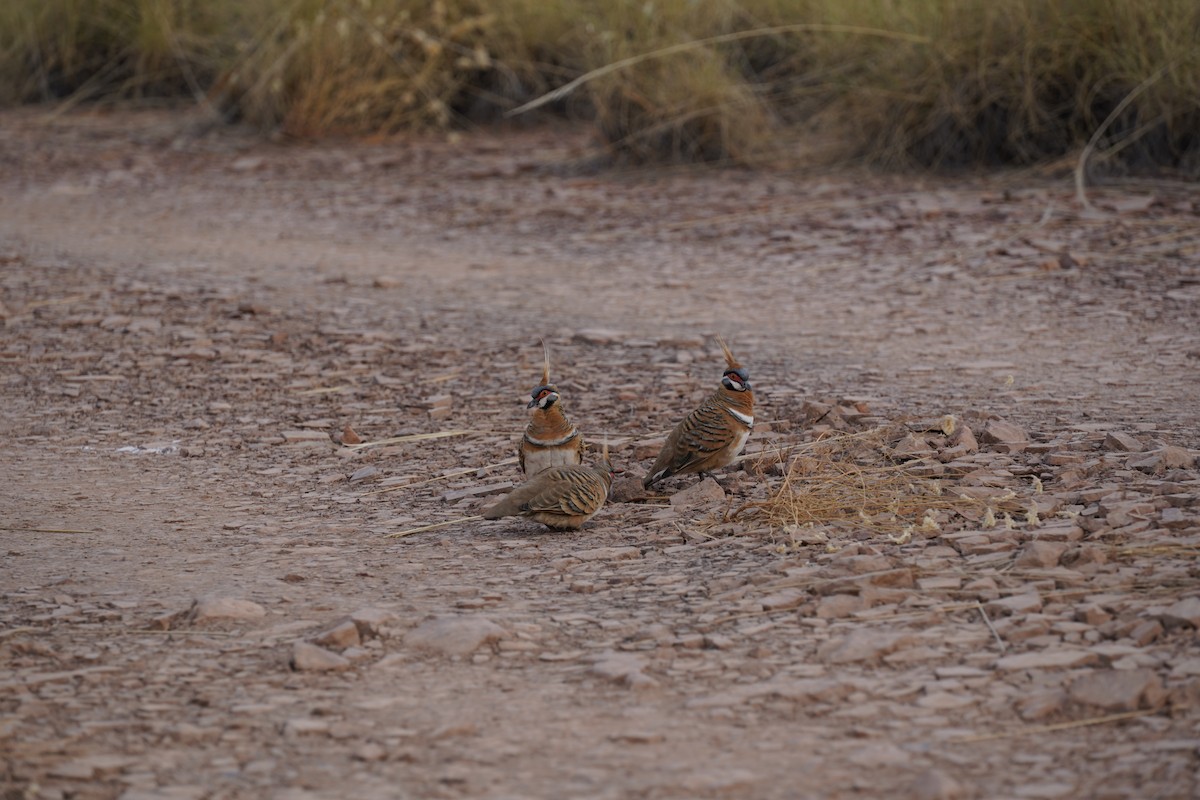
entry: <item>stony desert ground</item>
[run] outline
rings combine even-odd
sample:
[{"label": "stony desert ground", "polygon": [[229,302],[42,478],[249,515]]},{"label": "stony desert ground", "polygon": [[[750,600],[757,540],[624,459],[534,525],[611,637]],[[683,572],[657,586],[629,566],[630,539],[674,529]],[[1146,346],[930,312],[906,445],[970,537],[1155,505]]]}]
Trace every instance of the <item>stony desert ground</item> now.
[{"label": "stony desert ground", "polygon": [[[1171,179],[1111,181],[1091,188],[1085,208],[1065,174],[1028,172],[945,177],[816,171],[597,168],[586,129],[555,126],[371,142],[281,143],[170,112],[51,113],[36,109],[0,113],[0,355],[6,435],[0,445],[0,787],[5,798],[158,800],[377,798],[1194,798],[1200,786],[1200,194]],[[580,532],[552,532],[524,519],[460,522],[521,480],[512,456],[541,367],[543,339],[568,411],[596,453],[606,440],[621,474],[608,503]],[[671,479],[648,495],[637,488],[665,433],[719,382],[720,334],[751,372],[757,423],[742,462],[713,476]]]}]

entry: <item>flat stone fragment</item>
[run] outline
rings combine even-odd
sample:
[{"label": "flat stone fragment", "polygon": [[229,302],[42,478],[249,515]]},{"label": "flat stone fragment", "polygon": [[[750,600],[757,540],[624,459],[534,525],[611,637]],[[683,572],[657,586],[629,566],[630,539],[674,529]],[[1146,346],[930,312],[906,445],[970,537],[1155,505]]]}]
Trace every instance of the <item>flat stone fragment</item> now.
[{"label": "flat stone fragment", "polygon": [[192,624],[198,624],[212,620],[222,619],[235,620],[247,620],[263,618],[266,614],[266,609],[262,606],[251,601],[236,598],[209,596],[195,600],[186,615],[186,621]]},{"label": "flat stone fragment", "polygon": [[1196,465],[1196,457],[1187,449],[1173,445],[1164,447],[1156,452],[1161,457],[1163,466],[1168,469],[1189,469]]},{"label": "flat stone fragment", "polygon": [[331,727],[331,722],[327,720],[308,717],[292,718],[284,722],[282,730],[285,736],[292,737],[315,734],[327,734]]},{"label": "flat stone fragment", "polygon": [[673,508],[680,510],[685,510],[701,508],[724,502],[726,495],[724,490],[712,477],[706,477],[701,481],[674,494],[670,498],[670,503]]},{"label": "flat stone fragment", "polygon": [[633,689],[653,688],[659,685],[658,681],[644,673],[645,661],[637,654],[607,651],[596,655],[589,671],[595,675]]},{"label": "flat stone fragment", "polygon": [[574,552],[572,556],[582,561],[621,560],[636,559],[641,557],[641,552],[638,547],[630,546],[609,546]]},{"label": "flat stone fragment", "polygon": [[917,776],[912,788],[911,795],[914,800],[962,800],[970,796],[961,784],[952,777],[937,769],[927,769]]},{"label": "flat stone fragment", "polygon": [[1162,527],[1170,529],[1185,528],[1191,527],[1196,521],[1187,515],[1182,508],[1174,507],[1169,507],[1162,510],[1159,522]]},{"label": "flat stone fragment", "polygon": [[[211,796],[210,787],[192,785],[178,784],[176,785],[160,786],[154,789],[134,788],[128,789],[119,796],[118,800],[199,800]],[[272,800],[278,800],[278,796],[273,796]]]},{"label": "flat stone fragment", "polygon": [[1145,445],[1139,439],[1127,433],[1114,431],[1108,433],[1103,442],[1103,447],[1105,450],[1122,452],[1139,452],[1145,449]]},{"label": "flat stone fragment", "polygon": [[1059,561],[1068,548],[1066,542],[1040,541],[1035,540],[1027,543],[1018,555],[1015,562],[1015,566],[1023,568],[1052,568],[1058,566]]},{"label": "flat stone fragment", "polygon": [[1094,671],[1078,677],[1070,686],[1069,695],[1072,701],[1114,712],[1133,711],[1142,708],[1157,708],[1164,702],[1166,694],[1161,680],[1153,670],[1147,669],[1118,670],[1107,669]]},{"label": "flat stone fragment", "polygon": [[292,655],[289,664],[294,671],[333,671],[345,669],[351,666],[350,660],[336,653],[309,642],[299,641],[294,643]]},{"label": "flat stone fragment", "polygon": [[929,444],[928,437],[915,433],[909,433],[895,444],[892,450],[892,457],[907,460],[931,456],[936,450]]},{"label": "flat stone fragment", "polygon": [[1095,603],[1089,603],[1087,604],[1082,604],[1075,609],[1075,620],[1091,626],[1097,626],[1106,623],[1112,619],[1112,615],[1101,606]]},{"label": "flat stone fragment", "polygon": [[1040,721],[1060,712],[1067,703],[1067,693],[1059,688],[1038,691],[1022,696],[1016,702],[1016,708],[1022,719],[1028,722]]},{"label": "flat stone fragment", "polygon": [[945,711],[958,709],[977,703],[977,698],[969,694],[953,692],[931,692],[920,697],[916,702],[917,706],[924,709]]},{"label": "flat stone fragment", "polygon": [[843,756],[852,765],[866,769],[877,769],[881,767],[897,767],[906,766],[912,762],[913,754],[890,742],[872,742],[855,748]]},{"label": "flat stone fragment", "polygon": [[304,445],[308,444],[327,445],[333,446],[333,441],[329,433],[318,430],[305,430],[302,429],[285,431],[281,434],[284,444],[293,444]]},{"label": "flat stone fragment", "polygon": [[1028,532],[1034,541],[1067,542],[1075,542],[1083,539],[1083,530],[1080,526],[1065,520],[1057,520],[1051,519],[1044,521],[1042,526]]},{"label": "flat stone fragment", "polygon": [[934,669],[935,676],[942,679],[976,678],[987,677],[991,675],[989,671],[974,667],[963,665],[938,667]]},{"label": "flat stone fragment", "polygon": [[1200,628],[1200,597],[1191,597],[1179,601],[1165,610],[1161,617],[1164,626],[1168,629],[1187,626],[1194,628]]},{"label": "flat stone fragment", "polygon": [[989,613],[1000,615],[1036,613],[1042,609],[1043,605],[1042,599],[1038,593],[1032,592],[1019,595],[1015,595],[990,601],[984,606]]},{"label": "flat stone fragment", "polygon": [[370,607],[354,611],[349,618],[357,626],[360,638],[364,640],[380,635],[381,628],[397,619],[394,613],[385,609]]},{"label": "flat stone fragment", "polygon": [[321,632],[312,638],[314,643],[320,646],[336,650],[344,650],[350,647],[359,645],[361,640],[358,628],[352,620],[346,620]]},{"label": "flat stone fragment", "polygon": [[863,598],[857,595],[849,594],[835,594],[823,597],[816,608],[816,617],[823,619],[832,619],[846,617],[866,608],[866,604]]},{"label": "flat stone fragment", "polygon": [[717,693],[690,698],[686,703],[687,708],[706,709],[737,706],[756,698],[775,697],[791,700],[800,703],[836,703],[851,694],[855,689],[853,684],[835,679],[821,678],[793,679],[775,678],[768,681],[754,684],[735,686]]},{"label": "flat stone fragment", "polygon": [[1074,649],[1051,649],[1006,656],[997,660],[995,667],[998,672],[1007,672],[1037,669],[1069,669],[1091,665],[1099,662],[1099,656],[1092,652]]},{"label": "flat stone fragment", "polygon": [[932,576],[917,579],[917,587],[923,591],[958,590],[962,585],[962,578],[957,576]]},{"label": "flat stone fragment", "polygon": [[1200,675],[1200,656],[1179,661],[1173,665],[1170,675],[1173,678],[1182,678]]},{"label": "flat stone fragment", "polygon": [[1063,782],[1043,782],[1039,783],[1029,783],[1016,787],[1013,791],[1013,796],[1030,800],[1058,800],[1058,798],[1073,798],[1078,796],[1076,784]]},{"label": "flat stone fragment", "polygon": [[609,493],[608,503],[624,503],[638,501],[650,496],[645,488],[640,477],[628,475],[615,479]]},{"label": "flat stone fragment", "polygon": [[784,610],[798,607],[806,601],[808,597],[807,591],[799,588],[787,588],[762,598],[760,602],[764,611],[773,611]]},{"label": "flat stone fragment", "polygon": [[864,629],[852,633],[847,637],[824,644],[818,651],[818,658],[832,664],[879,661],[882,657],[902,648],[913,645],[917,640],[911,634],[882,632],[877,630]]},{"label": "flat stone fragment", "polygon": [[1144,647],[1155,641],[1164,631],[1163,625],[1156,619],[1146,619],[1135,625],[1128,635],[1139,647]]},{"label": "flat stone fragment", "polygon": [[1030,442],[1028,434],[1022,427],[1000,420],[991,420],[984,427],[979,437],[981,441],[991,444],[1022,444]]},{"label": "flat stone fragment", "polygon": [[72,780],[90,780],[112,776],[140,762],[138,758],[116,754],[99,754],[77,758],[55,766],[49,772],[50,776]]},{"label": "flat stone fragment", "polygon": [[374,466],[367,466],[359,469],[352,473],[349,479],[349,483],[357,483],[374,477],[380,474],[380,470]]},{"label": "flat stone fragment", "polygon": [[819,678],[782,679],[776,678],[764,684],[765,694],[802,702],[823,702],[832,703],[842,700],[851,694],[855,689],[853,684],[835,679]]},{"label": "flat stone fragment", "polygon": [[418,650],[434,652],[450,656],[462,656],[470,654],[484,644],[498,641],[508,636],[508,632],[503,628],[484,616],[455,616],[451,615],[432,618],[424,622],[406,636],[404,641],[407,646]]}]

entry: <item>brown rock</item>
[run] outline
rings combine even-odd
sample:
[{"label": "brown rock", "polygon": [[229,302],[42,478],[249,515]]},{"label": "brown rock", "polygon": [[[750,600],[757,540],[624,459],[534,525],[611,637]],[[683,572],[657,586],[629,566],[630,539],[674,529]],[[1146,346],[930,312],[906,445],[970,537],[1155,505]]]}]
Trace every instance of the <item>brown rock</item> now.
[{"label": "brown rock", "polygon": [[992,445],[1001,452],[1020,452],[1029,442],[1029,437],[1026,431],[1018,426],[1001,420],[991,420],[985,426],[979,437],[981,441]]},{"label": "brown rock", "polygon": [[185,619],[192,624],[200,624],[215,620],[249,620],[263,618],[266,614],[266,609],[262,606],[251,601],[227,597],[208,596],[195,600]]},{"label": "brown rock", "polygon": [[1094,567],[1107,563],[1107,554],[1101,547],[1090,545],[1085,545],[1075,548],[1064,555],[1063,562],[1066,566],[1079,570],[1089,566]]},{"label": "brown rock", "polygon": [[878,605],[891,604],[901,604],[913,597],[915,592],[900,588],[892,588],[884,586],[866,585],[861,588],[860,596],[868,609]]},{"label": "brown rock", "polygon": [[999,590],[996,581],[990,577],[983,577],[967,583],[963,588],[965,592],[972,593],[978,600],[993,600],[999,596]]},{"label": "brown rock", "polygon": [[764,611],[773,611],[784,610],[798,607],[808,599],[808,591],[798,588],[786,588],[762,598],[760,602]]},{"label": "brown rock", "polygon": [[1067,702],[1067,693],[1060,689],[1049,689],[1032,693],[1017,700],[1016,709],[1022,718],[1028,722],[1041,721],[1061,711]]},{"label": "brown rock", "polygon": [[509,632],[484,616],[457,616],[451,615],[432,618],[424,622],[405,637],[405,644],[414,649],[451,656],[466,656],[485,644],[498,641],[506,637]]},{"label": "brown rock", "polygon": [[861,629],[844,638],[827,642],[818,649],[818,658],[832,664],[878,661],[884,656],[915,643],[913,635],[868,629]]},{"label": "brown rock", "polygon": [[725,492],[717,482],[711,477],[707,477],[697,483],[670,496],[670,503],[673,508],[680,510],[692,510],[712,506],[725,501]]},{"label": "brown rock", "polygon": [[570,554],[575,558],[581,561],[624,560],[641,558],[641,552],[638,547],[630,546],[611,546],[588,549]]},{"label": "brown rock", "polygon": [[360,634],[358,628],[354,622],[348,619],[325,630],[313,637],[313,643],[329,649],[340,651],[361,644]]},{"label": "brown rock", "polygon": [[645,663],[641,657],[631,653],[607,651],[595,656],[590,671],[593,674],[633,689],[646,689],[658,686],[658,681],[644,673]]},{"label": "brown rock", "polygon": [[1099,605],[1094,603],[1077,606],[1075,613],[1075,619],[1086,624],[1094,626],[1098,626],[1111,620],[1112,616]]},{"label": "brown rock", "polygon": [[777,678],[761,685],[768,690],[769,695],[806,703],[821,702],[831,703],[842,700],[854,691],[853,684],[837,680],[817,678],[805,679],[787,679]]},{"label": "brown rock", "polygon": [[935,450],[930,444],[927,437],[916,433],[909,433],[896,443],[892,451],[892,457],[901,460],[908,460],[926,457],[934,454]]},{"label": "brown rock", "polygon": [[1015,566],[1022,568],[1052,568],[1058,566],[1059,561],[1068,548],[1067,544],[1063,542],[1044,541],[1037,540],[1027,543],[1018,555],[1015,561]]},{"label": "brown rock", "polygon": [[835,594],[822,598],[816,609],[816,617],[824,619],[830,619],[846,617],[866,608],[866,604],[860,596],[849,594]]},{"label": "brown rock", "polygon": [[290,445],[304,446],[305,445],[332,446],[333,442],[331,436],[326,432],[319,430],[298,429],[284,431],[281,435],[284,443]]},{"label": "brown rock", "polygon": [[1182,508],[1174,507],[1167,507],[1161,513],[1159,523],[1163,528],[1172,529],[1187,528],[1195,524],[1195,520],[1187,515]]},{"label": "brown rock", "polygon": [[1157,473],[1172,469],[1189,469],[1194,466],[1196,459],[1188,450],[1175,446],[1167,446],[1157,450],[1132,456],[1129,460],[1128,465],[1131,469],[1136,469],[1144,472]]},{"label": "brown rock", "polygon": [[925,769],[916,779],[913,784],[911,795],[915,800],[961,800],[969,796],[963,785],[950,776],[936,769]]},{"label": "brown rock", "polygon": [[325,671],[342,670],[351,666],[351,662],[343,656],[309,642],[299,641],[294,643],[290,664],[291,668],[296,671]]},{"label": "brown rock", "polygon": [[48,773],[52,777],[70,780],[87,781],[113,777],[138,763],[138,758],[117,754],[95,754],[72,759],[51,767]]},{"label": "brown rock", "polygon": [[1168,629],[1189,626],[1193,628],[1200,628],[1200,597],[1189,597],[1178,602],[1167,609],[1161,616],[1162,623]]},{"label": "brown rock", "polygon": [[951,446],[941,452],[940,457],[942,461],[949,461],[978,452],[979,444],[971,428],[965,425],[960,425],[950,440]]},{"label": "brown rock", "polygon": [[623,503],[639,501],[649,496],[640,478],[635,476],[623,476],[614,480],[610,490],[608,499],[610,503]]},{"label": "brown rock", "polygon": [[1036,591],[1023,594],[1011,596],[990,601],[986,605],[986,610],[990,613],[998,615],[1025,614],[1041,611],[1043,604],[1042,599]]},{"label": "brown rock", "polygon": [[1091,672],[1078,677],[1070,686],[1069,695],[1072,701],[1115,712],[1136,710],[1140,708],[1158,708],[1165,700],[1166,694],[1161,680],[1152,669],[1116,670],[1108,669]]},{"label": "brown rock", "polygon": [[1145,449],[1144,444],[1132,435],[1126,433],[1113,431],[1108,433],[1103,443],[1103,448],[1110,451],[1129,452],[1139,452]]},{"label": "brown rock", "polygon": [[1081,527],[1067,520],[1059,520],[1049,519],[1044,522],[1042,526],[1030,532],[1030,536],[1039,541],[1072,542],[1081,540],[1083,536],[1083,531]]},{"label": "brown rock", "polygon": [[590,329],[582,329],[575,332],[573,337],[575,341],[581,342],[586,344],[599,345],[615,344],[621,342],[628,337],[626,333],[610,329],[592,328]]},{"label": "brown rock", "polygon": [[364,640],[380,636],[382,627],[398,619],[394,613],[385,609],[370,607],[354,611],[349,618],[357,627],[360,639]]},{"label": "brown rock", "polygon": [[1071,669],[1096,663],[1100,658],[1094,653],[1084,650],[1062,648],[1030,652],[1002,657],[996,661],[996,671],[1007,672],[1037,669]]},{"label": "brown rock", "polygon": [[1148,619],[1137,623],[1128,633],[1128,637],[1134,641],[1139,647],[1144,647],[1155,641],[1164,631],[1163,625],[1158,620]]},{"label": "brown rock", "polygon": [[1167,469],[1190,469],[1195,466],[1196,460],[1195,456],[1188,450],[1184,448],[1176,446],[1167,446],[1157,451],[1162,459],[1163,466]]}]

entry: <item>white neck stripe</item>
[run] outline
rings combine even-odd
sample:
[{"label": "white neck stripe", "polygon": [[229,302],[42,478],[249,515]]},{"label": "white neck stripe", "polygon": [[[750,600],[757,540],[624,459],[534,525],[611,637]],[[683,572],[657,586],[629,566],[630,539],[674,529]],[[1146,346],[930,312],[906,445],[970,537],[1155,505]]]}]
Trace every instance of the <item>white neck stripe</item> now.
[{"label": "white neck stripe", "polygon": [[749,427],[753,426],[754,419],[752,415],[747,415],[735,410],[731,408],[725,408],[733,417]]},{"label": "white neck stripe", "polygon": [[572,430],[572,432],[562,438],[551,440],[543,439],[539,439],[532,437],[527,434],[524,437],[525,441],[535,445],[544,447],[561,445],[570,441],[578,436],[578,430]]}]

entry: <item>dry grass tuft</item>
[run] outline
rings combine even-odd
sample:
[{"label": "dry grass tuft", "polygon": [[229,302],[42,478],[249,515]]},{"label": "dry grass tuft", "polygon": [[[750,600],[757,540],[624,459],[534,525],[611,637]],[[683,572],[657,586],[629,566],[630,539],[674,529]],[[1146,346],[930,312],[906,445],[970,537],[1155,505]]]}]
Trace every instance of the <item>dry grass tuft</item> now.
[{"label": "dry grass tuft", "polygon": [[955,516],[978,521],[984,518],[990,508],[986,501],[953,491],[945,479],[916,476],[913,464],[893,464],[888,455],[888,444],[896,439],[896,431],[890,426],[855,434],[833,436],[805,445],[805,451],[791,456],[781,485],[764,501],[748,504],[735,512],[734,517],[748,511],[757,520],[805,542],[825,541],[830,533],[866,530],[897,543],[906,543],[913,535],[935,535]]}]

